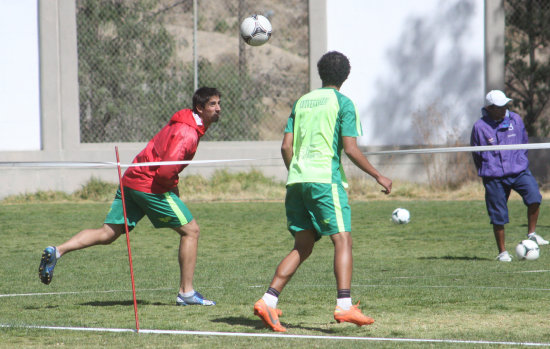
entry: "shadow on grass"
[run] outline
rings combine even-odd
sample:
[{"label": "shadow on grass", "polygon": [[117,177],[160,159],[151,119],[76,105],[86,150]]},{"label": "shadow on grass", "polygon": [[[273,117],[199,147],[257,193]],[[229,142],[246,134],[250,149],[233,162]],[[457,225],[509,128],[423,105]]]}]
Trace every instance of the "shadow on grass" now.
[{"label": "shadow on grass", "polygon": [[55,309],[60,307],[57,305],[48,305],[46,306],[27,306],[23,308],[26,310],[32,310],[49,309]]},{"label": "shadow on grass", "polygon": [[[544,228],[550,228],[550,226],[548,225],[537,224],[537,226],[536,227],[541,229]],[[522,227],[527,227],[529,226],[525,223],[520,225]]]},{"label": "shadow on grass", "polygon": [[424,260],[455,260],[476,261],[493,261],[493,259],[481,257],[473,256],[475,257],[459,256],[445,256],[437,257],[434,256],[430,257],[420,257],[417,259]]},{"label": "shadow on grass", "polygon": [[[133,306],[133,300],[126,300],[122,301],[94,301],[90,302],[82,303],[79,305],[90,306]],[[137,304],[140,305],[150,305],[151,303],[147,301],[137,300]]]},{"label": "shadow on grass", "polygon": [[[259,330],[265,329],[265,327],[260,319],[252,319],[245,317],[225,317],[211,320],[212,322],[225,323],[231,325],[238,325],[250,327]],[[315,331],[324,333],[329,334],[333,334],[336,332],[331,329],[327,329],[311,327],[290,324],[283,321],[280,322],[288,329],[299,329],[311,331]]]}]

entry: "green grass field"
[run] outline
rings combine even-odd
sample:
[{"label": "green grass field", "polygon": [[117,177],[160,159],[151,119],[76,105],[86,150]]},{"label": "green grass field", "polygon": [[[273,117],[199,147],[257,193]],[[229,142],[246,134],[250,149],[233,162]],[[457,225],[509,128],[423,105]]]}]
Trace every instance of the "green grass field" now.
[{"label": "green grass field", "polygon": [[[281,295],[279,305],[284,313],[281,319],[291,335],[328,336],[324,339],[218,336],[167,334],[108,333],[28,328],[34,326],[108,328],[134,328],[135,324],[126,243],[123,237],[110,246],[99,246],[67,254],[58,263],[52,283],[48,287],[39,282],[37,271],[42,249],[49,244],[58,244],[84,228],[99,227],[111,203],[48,203],[0,205],[0,236],[2,243],[2,266],[0,270],[0,324],[10,326],[0,328],[0,347],[51,347],[84,348],[93,347],[194,348],[351,347],[364,346],[379,348],[414,347],[498,347],[494,344],[370,341],[327,339],[333,336],[550,343],[549,273],[550,247],[542,247],[542,256],[536,261],[495,262],[497,251],[483,201],[386,201],[353,202],[354,273],[352,295],[366,314],[376,319],[375,325],[359,328],[350,324],[336,324],[332,318],[336,294],[332,265],[332,243],[324,237]],[[279,202],[217,203],[188,203],[202,228],[194,288],[219,303],[214,307],[175,307],[175,300],[179,278],[177,255],[179,238],[169,229],[154,230],[147,220],[142,221],[131,235],[131,241],[141,329],[271,334],[252,313],[252,305],[265,291],[277,264],[294,243],[287,231],[283,204]],[[519,199],[510,202],[511,222],[507,227],[507,246],[510,253],[526,233],[525,208]],[[412,223],[401,226],[390,223],[390,211],[399,206],[408,208],[412,215]],[[550,238],[550,215],[542,208],[537,232]]]}]

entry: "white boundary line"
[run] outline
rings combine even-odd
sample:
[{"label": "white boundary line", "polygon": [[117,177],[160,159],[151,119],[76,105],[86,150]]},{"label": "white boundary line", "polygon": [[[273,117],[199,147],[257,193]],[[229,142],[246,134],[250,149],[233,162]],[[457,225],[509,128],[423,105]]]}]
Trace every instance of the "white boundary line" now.
[{"label": "white boundary line", "polygon": [[[140,329],[138,333],[152,334],[190,335],[207,336],[259,337],[270,338],[316,339],[329,340],[379,341],[390,342],[442,343],[455,344],[470,344],[474,345],[485,344],[491,345],[530,346],[550,346],[550,343],[520,342],[510,342],[481,340],[477,341],[471,340],[439,339],[399,338],[369,337],[323,336],[311,335],[273,334],[254,333],[222,332],[195,331]],[[15,328],[77,331],[100,332],[138,332],[134,329],[108,328],[68,327],[25,325],[18,325],[0,324],[0,328]],[[9,294],[0,294],[0,297],[39,296],[52,295],[63,295],[93,293],[107,293],[130,292],[130,290],[99,290],[97,291],[78,291],[35,293]],[[469,288],[469,286],[447,286],[443,285],[425,286],[397,285],[370,285],[354,284],[353,287],[391,287],[436,288]],[[519,290],[542,291],[550,291],[550,288],[524,288],[502,287],[489,287],[472,287],[478,289],[502,289]],[[156,288],[154,289],[139,289],[138,292],[151,291],[169,291],[173,288]],[[532,270],[530,271],[521,271],[513,273],[549,272],[550,270]],[[302,285],[302,287],[318,287],[323,285]],[[265,285],[251,285],[250,288],[265,287]]]},{"label": "white boundary line", "polygon": [[[550,346],[550,343],[522,342],[509,342],[499,341],[477,340],[433,339],[407,338],[363,337],[331,336],[309,335],[275,334],[253,333],[231,332],[192,331],[178,330],[166,330],[140,329],[139,333],[146,334],[194,335],[197,336],[216,336],[239,337],[252,337],[275,338],[298,339],[342,340],[365,341],[407,342],[430,343],[475,344],[503,345],[526,346]],[[25,325],[20,325],[16,326],[4,324],[0,324],[0,328],[10,328],[15,329],[19,328],[30,329],[61,330],[77,331],[126,333],[128,332],[137,333],[135,329],[108,328],[70,327],[43,326]]]},{"label": "white boundary line", "polygon": [[[90,294],[112,293],[127,292],[133,292],[130,290],[95,290],[91,291],[72,291],[58,292],[36,293],[31,293],[9,294],[0,294],[0,298],[5,297],[14,297],[37,296],[61,295],[67,295]],[[158,288],[156,289],[137,289],[136,291],[144,292],[147,291],[166,291],[170,290],[174,291],[174,288]]]}]

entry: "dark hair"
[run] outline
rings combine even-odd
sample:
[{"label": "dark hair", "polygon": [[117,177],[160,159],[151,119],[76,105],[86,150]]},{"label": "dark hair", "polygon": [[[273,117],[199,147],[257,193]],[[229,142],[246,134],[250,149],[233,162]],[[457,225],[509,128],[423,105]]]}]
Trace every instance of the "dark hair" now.
[{"label": "dark hair", "polygon": [[317,65],[319,75],[322,81],[322,85],[325,86],[333,85],[339,87],[340,87],[347,78],[350,72],[351,67],[348,58],[343,54],[339,52],[335,51],[330,51],[322,56],[318,62]]},{"label": "dark hair", "polygon": [[217,96],[221,98],[221,93],[216,88],[210,87],[202,87],[198,89],[197,89],[194,94],[192,99],[193,107],[193,112],[197,112],[196,106],[197,107],[198,106],[205,107],[206,104],[212,96]]}]

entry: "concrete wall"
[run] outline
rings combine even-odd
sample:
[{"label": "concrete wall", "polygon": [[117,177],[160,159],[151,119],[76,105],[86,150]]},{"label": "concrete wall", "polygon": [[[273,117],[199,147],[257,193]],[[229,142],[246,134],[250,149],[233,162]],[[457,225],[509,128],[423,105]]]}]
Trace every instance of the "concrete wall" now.
[{"label": "concrete wall", "polygon": [[[42,151],[32,151],[0,152],[0,162],[76,161],[81,162],[116,162],[115,146],[118,146],[122,163],[129,163],[138,152],[144,147],[145,143],[96,144],[80,143],[78,85],[77,35],[74,0],[39,0],[39,7],[41,106]],[[230,159],[252,158],[261,160],[212,164],[190,165],[184,173],[198,173],[208,176],[217,169],[227,168],[233,171],[247,171],[251,168],[261,169],[266,175],[282,179],[287,174],[280,156],[280,142],[202,142],[196,155],[195,160]],[[0,167],[0,180],[3,184],[0,193],[0,198],[13,194],[30,193],[40,190],[55,190],[71,192],[79,188],[93,176],[107,181],[118,182],[117,169],[34,168]]]},{"label": "concrete wall", "polygon": [[485,88],[486,92],[495,89],[504,90],[504,71],[505,67],[504,60],[505,30],[505,17],[503,0],[485,0]]},{"label": "concrete wall", "polygon": [[[41,121],[42,133],[42,151],[0,152],[0,162],[63,161],[96,162],[115,161],[115,144],[119,149],[122,163],[129,163],[143,147],[144,143],[98,144],[80,144],[78,85],[77,35],[74,0],[39,0]],[[283,180],[287,174],[280,156],[280,141],[264,142],[202,142],[194,160],[232,159],[254,158],[258,160],[226,163],[191,165],[182,174],[199,173],[206,176],[221,168],[226,168],[232,171],[247,171],[252,168],[260,169],[268,176]],[[79,188],[93,176],[107,181],[118,182],[117,169],[88,169],[0,167],[0,180],[2,187],[0,198],[14,194],[35,192],[39,190],[55,190],[71,192]],[[486,0],[486,5],[491,11],[487,24],[487,41],[495,44],[487,46],[487,56],[492,68],[487,70],[487,80],[492,88],[502,87],[504,69],[500,43],[503,36],[503,15],[501,0]],[[316,70],[316,62],[326,50],[326,4],[324,0],[309,0],[310,20],[310,84],[313,89],[321,85]],[[397,161],[389,157],[373,156],[370,161],[383,172],[395,179],[406,179],[420,182],[427,180],[422,161],[418,156],[403,156]],[[352,167],[346,160],[345,167]],[[378,149],[369,148],[364,150],[373,151]]]}]

